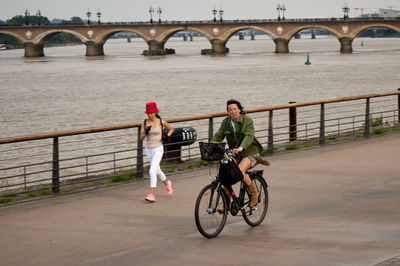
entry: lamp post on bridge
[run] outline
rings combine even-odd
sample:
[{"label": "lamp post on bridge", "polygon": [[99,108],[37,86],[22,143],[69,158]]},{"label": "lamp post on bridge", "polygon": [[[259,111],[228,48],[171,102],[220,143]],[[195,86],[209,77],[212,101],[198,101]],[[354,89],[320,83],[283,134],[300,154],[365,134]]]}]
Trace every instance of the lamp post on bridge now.
[{"label": "lamp post on bridge", "polygon": [[277,8],[278,14],[278,21],[280,21],[281,20],[281,16],[280,15],[282,11],[282,20],[286,20],[285,19],[285,15],[286,7],[284,4],[278,4],[276,10]]},{"label": "lamp post on bridge", "polygon": [[345,20],[349,18],[349,14],[350,8],[349,8],[347,3],[345,3],[343,9],[342,7],[343,14],[344,12],[344,18],[343,16],[344,20]]},{"label": "lamp post on bridge", "polygon": [[28,17],[29,15],[30,17],[30,14],[28,10],[26,8],[25,13],[25,24],[28,25],[29,24]]},{"label": "lamp post on bridge", "polygon": [[278,21],[282,20],[281,19],[280,16],[281,6],[282,5],[278,4],[276,10],[277,8],[278,14]]},{"label": "lamp post on bridge", "polygon": [[38,18],[38,24],[40,27],[41,23],[41,11],[39,10],[38,9],[36,15]]},{"label": "lamp post on bridge", "polygon": [[223,22],[223,16],[224,10],[223,12],[222,8],[221,6],[219,12],[220,22]]},{"label": "lamp post on bridge", "polygon": [[88,10],[86,13],[88,20],[88,25],[90,25],[90,19],[91,13],[89,9]]},{"label": "lamp post on bridge", "polygon": [[216,22],[216,16],[218,12],[215,7],[215,5],[212,11],[213,17],[213,21]]},{"label": "lamp post on bridge", "polygon": [[100,9],[98,9],[98,11],[96,15],[97,15],[98,19],[98,25],[102,24],[101,23],[100,19],[102,15],[102,12],[101,14]]},{"label": "lamp post on bridge", "polygon": [[153,23],[153,18],[152,18],[154,11],[153,7],[151,5],[149,9],[150,19],[150,23]]},{"label": "lamp post on bridge", "polygon": [[159,6],[157,10],[157,11],[159,19],[160,20],[158,20],[160,24],[161,22],[161,16],[162,10]]}]

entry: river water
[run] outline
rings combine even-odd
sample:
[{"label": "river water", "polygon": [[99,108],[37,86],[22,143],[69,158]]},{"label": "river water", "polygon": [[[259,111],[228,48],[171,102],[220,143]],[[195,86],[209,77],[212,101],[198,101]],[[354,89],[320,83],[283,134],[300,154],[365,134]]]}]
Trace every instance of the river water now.
[{"label": "river water", "polygon": [[[12,50],[0,51],[0,138],[30,134],[139,122],[144,118],[145,102],[156,101],[164,118],[169,118],[225,111],[225,103],[228,98],[235,98],[241,101],[246,109],[285,104],[291,101],[301,102],[373,93],[393,91],[400,87],[400,38],[356,38],[353,43],[354,52],[350,54],[340,54],[340,45],[336,38],[318,36],[314,41],[307,37],[290,41],[290,54],[274,54],[275,46],[272,40],[265,36],[256,36],[256,40],[239,40],[234,36],[227,44],[231,52],[225,56],[205,56],[200,54],[201,49],[211,48],[210,43],[203,38],[195,38],[193,42],[185,42],[180,38],[171,38],[164,47],[176,49],[176,54],[158,57],[143,57],[140,52],[148,48],[144,41],[135,38],[130,44],[125,40],[108,40],[104,47],[105,57],[85,57],[85,45],[44,48],[45,58],[23,58],[24,50]],[[310,55],[311,65],[305,65],[307,51]]]}]

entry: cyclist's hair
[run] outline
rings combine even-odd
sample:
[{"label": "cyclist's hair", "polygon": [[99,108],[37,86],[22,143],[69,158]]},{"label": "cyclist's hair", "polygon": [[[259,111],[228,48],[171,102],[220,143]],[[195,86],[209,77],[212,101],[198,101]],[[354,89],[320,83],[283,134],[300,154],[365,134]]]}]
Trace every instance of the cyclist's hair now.
[{"label": "cyclist's hair", "polygon": [[236,104],[237,105],[239,109],[241,114],[245,114],[244,113],[243,107],[240,102],[234,99],[229,99],[227,102],[227,109],[228,111],[228,106],[232,104]]}]

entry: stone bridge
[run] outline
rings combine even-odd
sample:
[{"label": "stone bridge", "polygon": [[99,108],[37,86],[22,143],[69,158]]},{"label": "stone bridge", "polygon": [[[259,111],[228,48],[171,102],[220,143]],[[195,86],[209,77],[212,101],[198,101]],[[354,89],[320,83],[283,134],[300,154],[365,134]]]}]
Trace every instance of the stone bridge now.
[{"label": "stone bridge", "polygon": [[180,31],[191,31],[198,32],[210,41],[211,47],[208,52],[216,54],[223,54],[228,51],[226,44],[234,34],[242,30],[259,30],[270,36],[276,46],[275,53],[289,53],[289,43],[296,33],[306,29],[315,28],[326,30],[335,36],[340,43],[341,53],[352,53],[352,41],[359,33],[369,28],[381,27],[392,29],[400,34],[400,19],[391,19],[383,18],[374,20],[354,19],[312,19],[279,21],[275,20],[243,20],[218,22],[208,21],[168,22],[156,23],[148,23],[144,22],[134,23],[95,24],[74,26],[60,25],[34,26],[11,27],[7,26],[0,27],[0,34],[6,34],[14,37],[25,46],[25,57],[33,57],[44,56],[43,46],[51,36],[62,32],[71,34],[79,38],[86,46],[86,56],[97,56],[104,55],[103,44],[113,35],[120,32],[129,32],[137,34],[148,44],[147,55],[161,55],[169,52],[163,47],[170,37]]}]

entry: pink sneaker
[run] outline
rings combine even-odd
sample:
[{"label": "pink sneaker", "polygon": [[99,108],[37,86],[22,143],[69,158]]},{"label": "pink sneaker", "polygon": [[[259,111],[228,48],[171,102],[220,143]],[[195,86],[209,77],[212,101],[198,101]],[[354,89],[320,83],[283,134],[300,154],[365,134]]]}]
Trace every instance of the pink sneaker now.
[{"label": "pink sneaker", "polygon": [[154,194],[149,193],[145,198],[145,200],[151,202],[155,202],[155,198]]},{"label": "pink sneaker", "polygon": [[167,183],[166,190],[168,195],[172,195],[173,191],[172,187],[172,183],[169,179]]}]

